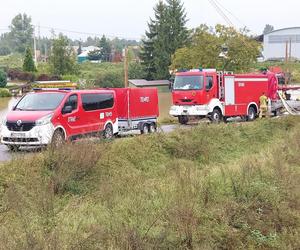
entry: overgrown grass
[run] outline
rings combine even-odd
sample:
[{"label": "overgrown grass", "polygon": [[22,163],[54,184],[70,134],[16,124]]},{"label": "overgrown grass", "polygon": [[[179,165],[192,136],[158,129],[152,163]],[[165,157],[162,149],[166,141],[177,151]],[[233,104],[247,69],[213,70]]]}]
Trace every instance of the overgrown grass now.
[{"label": "overgrown grass", "polygon": [[258,121],[251,123],[220,125],[202,125],[189,130],[180,130],[170,134],[160,134],[121,139],[112,142],[94,143],[81,143],[69,145],[57,151],[49,150],[33,156],[13,161],[0,167],[0,249],[42,249],[46,248],[67,249],[300,249],[300,188],[299,154],[300,146],[299,117],[290,117],[282,119]]}]

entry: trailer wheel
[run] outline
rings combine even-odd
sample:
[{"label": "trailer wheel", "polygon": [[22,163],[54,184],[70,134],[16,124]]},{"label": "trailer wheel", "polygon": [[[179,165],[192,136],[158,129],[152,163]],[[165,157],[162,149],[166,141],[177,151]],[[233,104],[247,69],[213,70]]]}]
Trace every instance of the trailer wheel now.
[{"label": "trailer wheel", "polygon": [[256,111],[254,107],[252,106],[250,107],[249,107],[247,119],[247,121],[254,121],[256,117]]},{"label": "trailer wheel", "polygon": [[141,130],[141,134],[148,134],[150,130],[150,129],[147,123],[144,123]]},{"label": "trailer wheel", "polygon": [[222,119],[222,115],[219,109],[217,108],[215,108],[211,114],[210,118],[213,123],[220,123]]},{"label": "trailer wheel", "polygon": [[180,124],[185,125],[187,124],[189,120],[188,116],[184,115],[182,116],[178,116],[178,120]]},{"label": "trailer wheel", "polygon": [[16,145],[7,145],[8,149],[13,152],[16,152],[20,150],[20,146]]},{"label": "trailer wheel", "polygon": [[102,134],[103,139],[109,140],[113,138],[113,129],[111,124],[107,124],[103,132],[103,136]]},{"label": "trailer wheel", "polygon": [[156,131],[156,124],[155,123],[151,123],[149,127],[149,133],[155,133]]},{"label": "trailer wheel", "polygon": [[52,137],[51,146],[56,148],[64,144],[65,142],[65,138],[63,132],[61,130],[57,129],[54,133]]}]

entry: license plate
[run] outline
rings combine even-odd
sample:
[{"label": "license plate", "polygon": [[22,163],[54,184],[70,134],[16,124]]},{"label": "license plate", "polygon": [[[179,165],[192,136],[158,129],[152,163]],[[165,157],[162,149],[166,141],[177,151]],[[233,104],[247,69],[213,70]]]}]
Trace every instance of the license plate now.
[{"label": "license plate", "polygon": [[11,133],[11,137],[14,138],[24,138],[26,134],[24,133]]}]

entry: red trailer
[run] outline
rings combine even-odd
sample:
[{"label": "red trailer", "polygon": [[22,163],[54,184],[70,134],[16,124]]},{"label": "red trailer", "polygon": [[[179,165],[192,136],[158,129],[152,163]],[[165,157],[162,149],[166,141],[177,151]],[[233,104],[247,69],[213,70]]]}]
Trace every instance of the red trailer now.
[{"label": "red trailer", "polygon": [[277,93],[278,87],[278,82],[275,74],[271,72],[264,74],[257,74],[253,73],[247,74],[238,74],[218,72],[214,69],[194,70],[183,72],[177,72],[172,90],[173,104],[170,110],[170,115],[178,117],[179,123],[186,124],[191,116],[199,118],[207,117],[216,122],[232,117],[240,116],[245,117],[249,120],[254,120],[259,112],[259,98],[264,92],[271,101],[278,102],[278,97]]},{"label": "red trailer", "polygon": [[116,95],[116,102],[118,113],[118,123],[119,131],[139,130],[143,133],[148,133],[155,132],[157,127],[157,119],[159,115],[158,98],[158,93],[156,88],[112,88]]}]

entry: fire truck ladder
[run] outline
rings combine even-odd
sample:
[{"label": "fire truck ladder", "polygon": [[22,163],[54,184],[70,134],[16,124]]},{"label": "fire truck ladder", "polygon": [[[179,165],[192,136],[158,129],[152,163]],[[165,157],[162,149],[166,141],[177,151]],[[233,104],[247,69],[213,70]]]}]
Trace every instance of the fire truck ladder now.
[{"label": "fire truck ladder", "polygon": [[300,115],[300,112],[296,110],[288,104],[284,98],[283,97],[282,92],[278,91],[277,94],[278,92],[278,96],[279,96],[284,107],[287,111],[290,114],[294,116]]},{"label": "fire truck ladder", "polygon": [[224,72],[220,71],[218,73],[217,71],[218,77],[219,92],[219,96],[220,100],[224,100],[225,96],[223,95],[225,94],[224,91]]}]

